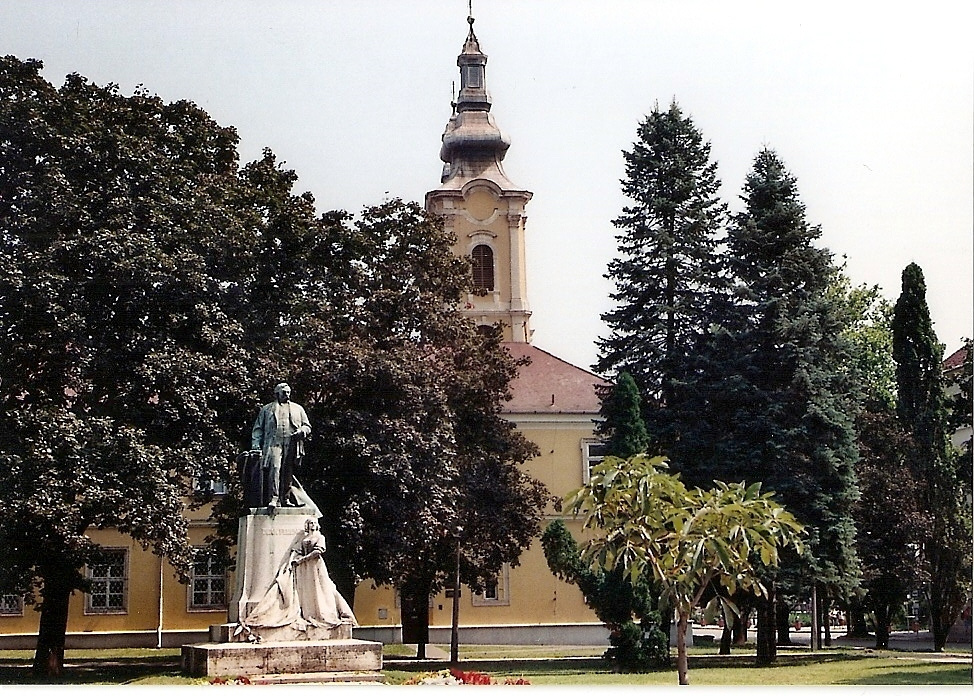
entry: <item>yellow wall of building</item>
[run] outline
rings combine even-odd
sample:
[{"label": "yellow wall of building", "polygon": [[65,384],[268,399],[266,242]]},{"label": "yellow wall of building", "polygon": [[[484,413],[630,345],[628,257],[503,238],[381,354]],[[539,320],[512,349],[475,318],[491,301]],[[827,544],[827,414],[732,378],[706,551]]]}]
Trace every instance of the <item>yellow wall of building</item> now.
[{"label": "yellow wall of building", "polygon": [[[596,616],[585,604],[581,592],[575,587],[556,578],[548,568],[540,542],[537,538],[528,550],[522,554],[519,565],[508,570],[509,594],[506,602],[484,606],[475,606],[471,592],[465,586],[461,592],[460,625],[465,626],[536,624],[589,623],[598,621]],[[539,447],[540,454],[525,464],[525,472],[542,481],[551,493],[561,496],[581,486],[583,481],[582,441],[594,439],[590,416],[582,415],[569,420],[551,420],[545,423],[519,423],[519,430]],[[394,591],[388,587],[375,588],[372,582],[365,581],[356,590],[354,610],[361,625],[394,626],[400,623],[399,608],[396,604]],[[442,592],[433,598],[430,613],[430,626],[449,626],[452,621],[452,599]],[[559,517],[553,507],[548,508],[541,529],[554,519],[563,519],[576,538],[581,539],[581,521]],[[379,619],[379,609],[384,609],[386,618]]]}]

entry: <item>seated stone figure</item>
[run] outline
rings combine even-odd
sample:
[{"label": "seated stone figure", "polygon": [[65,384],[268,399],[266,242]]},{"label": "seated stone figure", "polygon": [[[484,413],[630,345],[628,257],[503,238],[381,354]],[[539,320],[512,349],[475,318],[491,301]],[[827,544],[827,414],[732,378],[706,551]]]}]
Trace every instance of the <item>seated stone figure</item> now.
[{"label": "seated stone figure", "polygon": [[305,524],[305,535],[293,545],[266,593],[250,613],[241,623],[250,628],[288,626],[301,631],[307,630],[309,626],[331,628],[344,624],[358,625],[351,608],[339,592],[329,575],[323,556],[325,549],[325,541],[316,520],[310,518]]}]

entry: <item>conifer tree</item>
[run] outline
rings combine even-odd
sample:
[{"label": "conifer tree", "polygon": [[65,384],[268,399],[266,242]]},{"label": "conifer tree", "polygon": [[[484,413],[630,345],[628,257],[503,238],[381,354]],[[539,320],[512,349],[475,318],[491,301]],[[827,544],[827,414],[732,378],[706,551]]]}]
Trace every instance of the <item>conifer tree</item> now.
[{"label": "conifer tree", "polygon": [[627,458],[639,453],[646,453],[649,443],[648,435],[641,414],[639,388],[630,374],[624,371],[618,377],[615,384],[605,395],[602,401],[601,410],[602,419],[597,426],[597,431],[605,443],[605,454],[623,458]]},{"label": "conifer tree", "polygon": [[915,479],[922,483],[918,491],[922,506],[930,518],[929,531],[923,541],[922,549],[929,578],[927,592],[935,650],[943,651],[950,627],[962,608],[970,582],[971,564],[971,523],[969,506],[966,501],[970,491],[959,471],[960,458],[952,451],[948,436],[942,367],[943,347],[937,340],[926,301],[926,288],[922,269],[916,264],[909,264],[902,273],[902,291],[895,305],[892,327],[897,379],[897,414],[912,434],[915,446],[912,458]]},{"label": "conifer tree", "polygon": [[629,371],[640,389],[647,428],[655,446],[661,447],[680,438],[679,429],[688,419],[681,418],[680,403],[683,386],[692,370],[688,364],[693,346],[710,324],[709,312],[723,285],[717,238],[727,210],[717,197],[716,163],[710,160],[710,147],[692,121],[674,102],[666,112],[657,108],[640,123],[632,150],[624,153],[627,174],[621,185],[630,202],[613,223],[620,231],[617,237],[620,256],[609,264],[607,277],[617,285],[612,297],[618,307],[602,316],[612,334],[599,342],[601,356],[595,368],[602,373]]},{"label": "conifer tree", "polygon": [[[738,302],[714,340],[715,345],[725,344],[722,378],[713,392],[721,391],[732,415],[724,420],[710,460],[686,458],[688,468],[696,461],[709,468],[690,477],[695,481],[719,473],[724,480],[761,481],[808,530],[807,558],[787,560],[779,578],[782,591],[796,593],[801,575],[840,596],[846,596],[857,586],[858,574],[852,506],[857,496],[854,466],[857,456],[853,424],[855,411],[853,388],[847,369],[849,345],[843,335],[846,318],[841,306],[828,292],[838,273],[828,251],[814,246],[821,230],[807,223],[795,180],[774,152],[766,148],[758,154],[744,187],[745,210],[736,216],[728,234],[729,263]],[[770,618],[768,606],[759,607],[759,646]],[[766,646],[773,658],[774,642]]]}]

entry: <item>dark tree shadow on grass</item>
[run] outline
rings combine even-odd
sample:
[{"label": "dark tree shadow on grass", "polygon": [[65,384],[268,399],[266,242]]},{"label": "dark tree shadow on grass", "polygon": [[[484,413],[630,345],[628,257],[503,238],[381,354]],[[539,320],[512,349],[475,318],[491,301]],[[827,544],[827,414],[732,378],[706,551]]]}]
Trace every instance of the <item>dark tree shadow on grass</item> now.
[{"label": "dark tree shadow on grass", "polygon": [[94,684],[99,683],[122,684],[152,677],[181,677],[179,656],[168,655],[103,659],[99,658],[66,658],[63,677],[56,681],[42,681],[33,676],[30,659],[0,659],[0,684],[12,685],[17,684],[25,685],[50,683],[65,684]]}]

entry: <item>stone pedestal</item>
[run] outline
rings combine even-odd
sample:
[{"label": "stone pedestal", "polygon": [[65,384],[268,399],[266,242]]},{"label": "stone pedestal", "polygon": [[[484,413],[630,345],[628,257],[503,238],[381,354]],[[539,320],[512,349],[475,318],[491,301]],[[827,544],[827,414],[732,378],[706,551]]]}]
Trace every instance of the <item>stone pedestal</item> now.
[{"label": "stone pedestal", "polygon": [[[303,681],[313,681],[306,676],[310,673],[367,673],[379,671],[382,666],[381,643],[351,639],[346,640],[269,642],[256,644],[248,643],[207,643],[182,646],[182,670],[193,676],[218,676],[303,675]],[[327,676],[322,674],[321,681],[328,681]]]},{"label": "stone pedestal", "polygon": [[309,519],[318,519],[303,508],[278,508],[273,515],[267,514],[264,509],[252,510],[252,514],[240,517],[238,526],[237,570],[235,591],[229,606],[228,617],[230,623],[236,623],[245,618],[260,600],[272,583],[279,568],[286,559],[292,545],[303,536],[305,522]]},{"label": "stone pedestal", "polygon": [[305,534],[305,522],[320,516],[312,503],[302,508],[278,508],[272,516],[266,508],[252,509],[250,514],[240,518],[238,528],[237,569],[235,591],[229,606],[227,623],[211,626],[208,643],[182,646],[182,671],[194,676],[243,676],[270,679],[269,683],[378,680],[382,662],[382,643],[352,639],[352,626],[345,624],[329,629],[310,626],[257,627],[241,628],[240,622],[246,618],[271,586],[280,567],[287,560],[290,550]]}]

